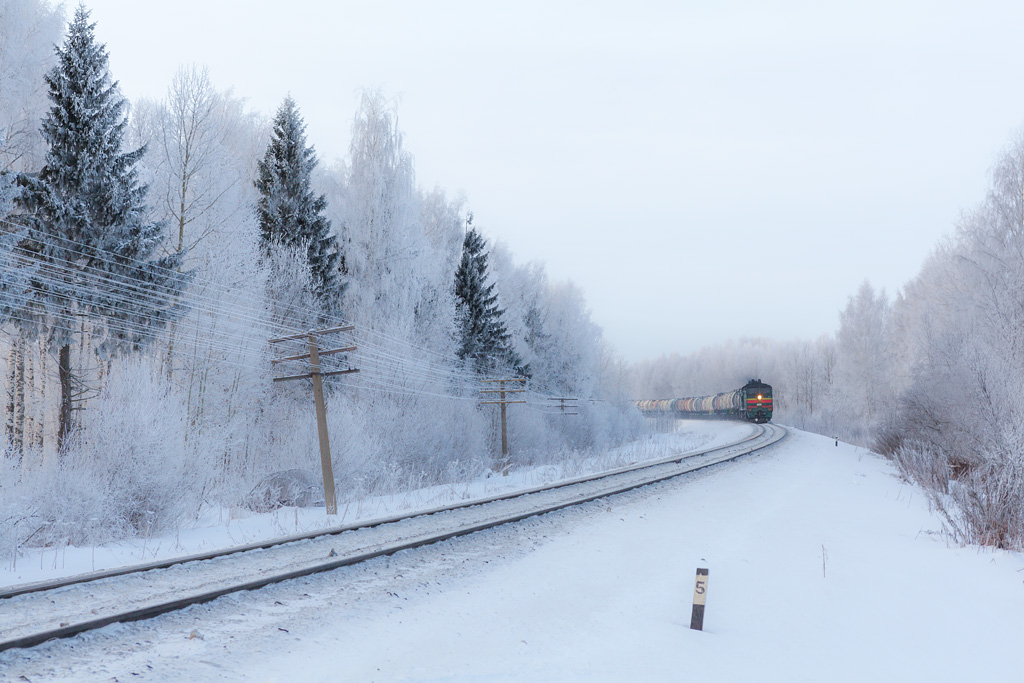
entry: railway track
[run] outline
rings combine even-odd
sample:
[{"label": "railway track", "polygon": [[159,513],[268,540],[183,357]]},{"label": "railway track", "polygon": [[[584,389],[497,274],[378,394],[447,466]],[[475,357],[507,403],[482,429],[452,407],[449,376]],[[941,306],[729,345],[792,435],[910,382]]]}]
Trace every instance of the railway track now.
[{"label": "railway track", "polygon": [[16,586],[0,592],[0,651],[35,646],[52,639],[69,637],[112,624],[146,619],[228,595],[326,571],[461,536],[634,489],[743,456],[776,443],[786,436],[786,429],[772,424],[758,426],[755,435],[726,446],[655,460],[537,488],[449,505],[407,515],[390,517],[208,553],[52,581]]}]

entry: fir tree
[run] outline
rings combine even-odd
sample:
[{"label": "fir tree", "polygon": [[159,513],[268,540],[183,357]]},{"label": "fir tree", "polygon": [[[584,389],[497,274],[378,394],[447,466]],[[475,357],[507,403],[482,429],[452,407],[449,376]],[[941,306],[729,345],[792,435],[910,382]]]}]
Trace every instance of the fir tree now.
[{"label": "fir tree", "polygon": [[537,370],[536,361],[549,355],[551,335],[545,331],[545,324],[544,315],[539,301],[535,298],[528,307],[524,317],[525,341],[533,360],[522,366],[523,374],[528,377],[532,377],[535,370]]},{"label": "fir tree", "polygon": [[312,189],[312,173],[318,162],[314,148],[306,145],[305,124],[292,98],[288,95],[275,116],[272,137],[263,159],[258,164],[258,177],[255,183],[260,195],[257,207],[261,244],[265,253],[270,256],[277,247],[304,249],[314,291],[325,307],[336,301],[341,293],[338,280],[339,249],[337,241],[330,231],[330,222],[324,215],[327,199],[322,195],[316,196]]},{"label": "fir tree", "polygon": [[49,346],[58,348],[61,395],[58,449],[64,448],[71,429],[73,390],[82,391],[71,371],[71,348],[85,330],[96,342],[96,351],[104,358],[139,349],[154,338],[156,332],[183,312],[176,300],[190,276],[178,273],[180,254],[152,259],[162,240],[164,225],[147,220],[146,186],[139,183],[136,165],[145,149],[122,152],[128,105],[110,76],[106,46],[96,42],[88,11],[79,4],[63,45],[56,50],[57,64],[45,77],[51,106],[41,128],[48,150],[39,175],[21,177],[25,190],[21,198],[29,235],[18,245],[19,254],[39,265],[39,274],[31,279],[31,297],[19,316],[23,331],[42,335]]},{"label": "fir tree", "polygon": [[[464,360],[471,362],[476,371],[482,373],[499,368],[506,368],[522,373],[521,360],[511,347],[511,339],[502,319],[504,311],[498,308],[494,284],[487,284],[487,255],[484,240],[475,228],[470,227],[464,238],[462,258],[455,277],[456,318],[460,336],[457,354]],[[472,225],[472,215],[467,222]]]}]

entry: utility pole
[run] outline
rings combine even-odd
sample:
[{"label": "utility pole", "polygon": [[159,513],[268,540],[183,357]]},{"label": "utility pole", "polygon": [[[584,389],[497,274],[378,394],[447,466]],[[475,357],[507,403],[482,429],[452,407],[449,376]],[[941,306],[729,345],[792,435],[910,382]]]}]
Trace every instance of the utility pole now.
[{"label": "utility pole", "polygon": [[323,393],[322,378],[328,376],[354,373],[360,371],[356,368],[347,368],[323,372],[321,368],[321,357],[350,352],[357,350],[356,346],[352,345],[323,350],[319,348],[319,337],[353,331],[354,326],[344,326],[308,332],[269,340],[275,351],[281,347],[274,345],[306,339],[309,346],[308,353],[302,353],[285,356],[277,356],[270,361],[276,367],[283,363],[309,360],[309,372],[272,378],[274,382],[302,379],[312,379],[318,432],[325,498],[326,511],[328,515],[337,515],[337,507],[334,480],[326,418],[326,411]]},{"label": "utility pole", "polygon": [[578,410],[578,398],[572,397],[549,397],[549,401],[555,401],[559,402],[559,405],[549,404],[548,408],[558,408],[563,416],[574,416],[579,415]]},{"label": "utility pole", "polygon": [[500,420],[502,453],[499,467],[503,476],[507,476],[509,468],[509,457],[506,414],[506,406],[512,404],[525,404],[526,400],[508,400],[505,394],[525,393],[526,389],[516,389],[506,388],[506,382],[526,382],[526,378],[509,378],[505,379],[482,380],[486,383],[499,383],[499,389],[481,389],[480,392],[486,394],[499,394],[500,398],[496,401],[481,401],[481,405],[500,405]]}]

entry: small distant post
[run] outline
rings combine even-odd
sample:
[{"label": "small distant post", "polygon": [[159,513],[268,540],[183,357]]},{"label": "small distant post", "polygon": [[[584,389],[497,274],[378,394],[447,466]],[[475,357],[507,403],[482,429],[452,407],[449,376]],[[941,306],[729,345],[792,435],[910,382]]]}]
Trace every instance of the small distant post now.
[{"label": "small distant post", "polygon": [[[562,416],[574,416],[579,415],[578,410],[578,399],[574,397],[549,397],[549,408],[558,408]],[[554,405],[555,400],[560,404]]]},{"label": "small distant post", "polygon": [[696,571],[696,577],[694,593],[690,628],[694,630],[702,630],[705,609],[708,578],[708,568],[698,568]]},{"label": "small distant post", "polygon": [[502,453],[499,468],[504,476],[509,475],[509,455],[506,416],[506,406],[513,404],[525,404],[526,400],[511,400],[506,398],[506,394],[525,393],[526,389],[516,389],[506,388],[506,382],[515,382],[526,383],[526,378],[509,378],[505,379],[482,380],[485,383],[500,383],[499,389],[480,389],[481,393],[488,394],[501,394],[498,401],[481,401],[479,405],[500,405],[500,413],[501,445]]}]

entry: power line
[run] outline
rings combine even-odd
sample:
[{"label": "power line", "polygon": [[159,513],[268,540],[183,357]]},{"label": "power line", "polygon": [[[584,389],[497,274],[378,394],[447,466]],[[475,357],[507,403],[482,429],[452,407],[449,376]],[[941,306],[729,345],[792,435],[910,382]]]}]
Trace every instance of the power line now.
[{"label": "power line", "polygon": [[[127,338],[120,341],[143,344],[173,335],[182,345],[225,355],[219,361],[247,370],[267,370],[271,355],[267,347],[251,340],[254,326],[274,335],[296,332],[259,306],[246,305],[244,293],[234,287],[135,259],[112,256],[98,248],[58,235],[45,235],[36,228],[0,219],[3,223],[29,235],[41,248],[57,251],[44,260],[36,258],[21,245],[12,252],[17,265],[23,267],[33,283],[43,291],[42,299],[57,303],[57,311],[33,305],[30,296],[0,291],[0,301],[13,306],[28,302],[9,318],[25,326],[42,325],[70,334],[80,334],[84,315],[72,309],[86,300],[99,300],[109,309],[134,307],[140,302],[159,308],[184,310],[181,316],[168,323],[174,328],[155,329],[151,323],[130,315],[100,316],[100,328]],[[377,329],[359,325],[354,336],[361,350],[360,361],[377,379],[362,378],[350,385],[371,390],[468,400],[474,400],[457,393],[468,392],[482,379],[495,379],[494,373],[477,374],[456,355],[439,351]],[[173,278],[191,277],[191,286],[173,295],[164,287],[99,268],[102,264],[114,269],[126,266],[144,267]],[[330,325],[358,324],[339,315],[322,315],[286,304],[278,311],[283,317],[304,320],[318,319]],[[531,379],[528,390],[542,399],[556,393],[542,383]],[[423,388],[436,385],[451,390],[444,393]],[[325,372],[334,361],[325,359]],[[75,256],[94,265],[73,260]]]}]

